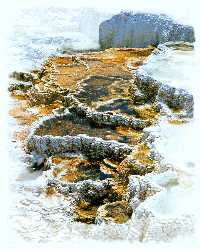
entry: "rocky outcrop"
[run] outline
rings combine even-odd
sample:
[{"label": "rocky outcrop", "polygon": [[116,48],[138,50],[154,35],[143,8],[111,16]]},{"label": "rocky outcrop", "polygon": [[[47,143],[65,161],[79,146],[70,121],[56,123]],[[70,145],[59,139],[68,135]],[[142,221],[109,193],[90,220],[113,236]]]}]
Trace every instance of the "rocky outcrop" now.
[{"label": "rocky outcrop", "polygon": [[125,12],[124,14],[123,12],[119,14],[114,16],[109,20],[107,20],[101,23],[99,29],[99,42],[102,49],[113,47],[115,48],[120,47],[129,47],[142,48],[147,47],[150,45],[156,45],[170,41],[177,41],[194,42],[194,32],[193,27],[186,25],[181,24],[176,22],[176,21],[165,15],[160,14],[160,15],[148,13],[138,13],[134,14]]},{"label": "rocky outcrop", "polygon": [[20,72],[14,71],[10,76],[10,77],[15,79],[19,81],[30,82],[36,82],[34,81],[38,80],[38,71],[29,73],[30,72]]},{"label": "rocky outcrop", "polygon": [[149,123],[151,122],[140,119],[137,119],[133,117],[128,117],[124,115],[112,113],[113,112],[100,112],[92,110],[88,107],[79,102],[77,99],[72,96],[68,95],[67,97],[66,95],[66,99],[70,105],[70,106],[69,110],[78,114],[84,117],[91,122],[97,124],[99,127],[100,125],[107,126],[113,126],[111,127],[121,126],[130,127],[136,129],[143,129],[151,124]]},{"label": "rocky outcrop", "polygon": [[139,89],[143,94],[147,102],[158,102],[158,103],[167,105],[167,106],[172,109],[177,110],[184,112],[179,116],[182,117],[187,117],[192,118],[193,116],[193,110],[194,102],[193,95],[188,92],[187,90],[179,88],[176,88],[163,83],[156,80],[147,74],[147,73],[140,69],[135,72],[135,83]]},{"label": "rocky outcrop", "polygon": [[48,135],[44,136],[40,136],[34,135],[29,138],[28,143],[28,149],[30,152],[34,152],[39,155],[43,155],[47,157],[53,155],[61,156],[70,153],[77,153],[79,152],[94,160],[100,159],[109,158],[117,160],[121,160],[127,156],[133,149],[133,148],[125,144],[112,141],[106,141],[100,138],[91,137],[84,135],[74,136],[52,136]]},{"label": "rocky outcrop", "polygon": [[134,205],[132,204],[133,200],[131,199],[134,199],[134,201],[138,200],[141,202],[145,200],[146,198],[159,192],[162,190],[162,187],[154,183],[149,181],[144,175],[144,177],[142,176],[133,175],[129,177],[128,191],[127,194],[129,198],[131,201],[130,205]]},{"label": "rocky outcrop", "polygon": [[19,82],[11,83],[8,88],[9,93],[10,92],[13,92],[17,90],[22,91],[26,91],[32,88],[33,87],[32,83],[28,82],[24,82],[20,81]]},{"label": "rocky outcrop", "polygon": [[122,197],[118,194],[115,189],[115,183],[112,179],[108,179],[100,181],[96,181],[88,180],[80,181],[76,183],[69,183],[63,184],[60,182],[49,180],[48,187],[52,187],[56,189],[57,192],[65,196],[69,196],[70,194],[73,200],[74,212],[74,219],[77,221],[83,222],[88,224],[95,223],[97,212],[98,207],[106,203],[115,202]]},{"label": "rocky outcrop", "polygon": [[167,107],[166,114],[173,113],[179,114],[179,120],[185,115],[191,117],[193,105],[193,97],[187,91],[170,87],[154,79],[140,70],[136,70],[154,49],[130,49],[110,49],[98,52],[83,52],[72,55],[65,55],[51,58],[43,65],[42,69],[29,74],[20,72],[12,74],[21,83],[11,84],[9,89],[13,96],[19,97],[27,104],[21,108],[27,112],[34,112],[35,116],[29,134],[26,138],[26,150],[31,156],[32,167],[36,170],[41,169],[46,172],[44,176],[47,180],[46,195],[53,197],[57,195],[62,196],[71,202],[70,210],[74,220],[85,223],[126,223],[139,205],[151,196],[155,195],[162,190],[163,185],[156,185],[146,176],[153,172],[157,174],[161,172],[161,158],[154,146],[154,137],[145,129],[157,122],[160,116]]}]

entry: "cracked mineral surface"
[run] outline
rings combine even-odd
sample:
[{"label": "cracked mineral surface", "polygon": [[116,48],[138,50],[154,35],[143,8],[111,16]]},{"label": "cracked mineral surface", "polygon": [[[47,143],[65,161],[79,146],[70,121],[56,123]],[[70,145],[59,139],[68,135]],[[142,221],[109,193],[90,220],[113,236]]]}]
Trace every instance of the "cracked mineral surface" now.
[{"label": "cracked mineral surface", "polygon": [[[144,230],[148,225],[152,226],[154,215],[145,210],[145,202],[164,193],[167,185],[176,185],[177,181],[176,172],[173,167],[165,165],[161,161],[162,157],[157,151],[154,144],[155,137],[147,130],[156,125],[161,117],[165,117],[172,123],[181,124],[188,121],[193,115],[193,96],[183,89],[168,86],[145,73],[140,67],[147,58],[152,56],[157,49],[151,48],[138,49],[130,48],[123,48],[119,49],[108,49],[104,51],[84,52],[76,52],[48,58],[41,68],[28,73],[14,72],[11,76],[12,82],[8,88],[16,104],[10,113],[23,126],[22,130],[15,135],[16,140],[20,140],[27,155],[29,166],[34,170],[43,170],[46,182],[42,192],[46,200],[63,198],[69,206],[68,213],[71,220],[88,224],[132,224],[140,233],[134,237],[141,241],[147,237]],[[166,175],[170,180],[164,184],[154,180],[152,176]]]}]

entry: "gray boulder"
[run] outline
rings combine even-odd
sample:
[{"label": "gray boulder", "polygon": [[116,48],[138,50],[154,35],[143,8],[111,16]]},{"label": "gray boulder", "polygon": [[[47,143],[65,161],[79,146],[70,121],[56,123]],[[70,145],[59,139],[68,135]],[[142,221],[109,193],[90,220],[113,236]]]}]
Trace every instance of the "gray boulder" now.
[{"label": "gray boulder", "polygon": [[139,13],[135,14],[123,12],[119,14],[114,16],[109,20],[107,20],[101,23],[99,29],[99,39],[100,45],[102,49],[113,47],[141,47],[139,48],[147,47],[150,45],[156,45],[167,42],[171,41],[175,41],[194,42],[195,40],[193,27],[177,23],[176,21],[167,16],[162,14],[158,15],[159,14]]}]

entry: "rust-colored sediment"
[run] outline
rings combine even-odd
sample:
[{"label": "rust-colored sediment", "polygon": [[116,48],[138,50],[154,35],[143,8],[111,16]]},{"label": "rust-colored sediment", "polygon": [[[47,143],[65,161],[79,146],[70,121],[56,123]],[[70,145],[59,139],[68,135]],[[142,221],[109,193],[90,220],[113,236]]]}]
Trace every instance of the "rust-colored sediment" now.
[{"label": "rust-colored sediment", "polygon": [[[50,114],[55,110],[64,106],[62,99],[57,93],[58,89],[67,90],[76,96],[77,92],[80,99],[92,108],[102,111],[107,108],[107,104],[111,99],[116,100],[122,98],[128,99],[128,105],[122,108],[117,106],[112,112],[120,113],[124,112],[129,115],[133,113],[139,118],[153,121],[157,118],[157,113],[154,106],[149,105],[137,107],[132,104],[128,87],[130,81],[134,80],[132,70],[137,69],[152,52],[153,48],[136,49],[132,48],[130,49],[124,48],[122,49],[108,49],[104,51],[83,53],[76,53],[73,55],[68,55],[56,56],[48,59],[44,64],[39,72],[41,76],[33,83],[39,94],[42,92],[47,94],[45,102],[40,99],[39,95],[32,95],[31,90],[24,93],[24,91],[14,91],[11,96],[15,98],[16,106],[10,111],[10,115],[16,118],[19,124],[26,127],[21,132],[15,135],[15,139],[23,141],[26,139],[30,131],[30,127],[35,121],[44,116]],[[101,162],[91,162],[78,156],[61,158],[57,157],[52,158],[53,170],[53,176],[63,182],[75,182],[89,178],[99,179],[102,173],[110,175],[115,181],[114,189],[118,197],[122,197],[127,191],[128,176],[135,171],[133,167],[126,158],[122,163],[118,162],[111,162],[108,158]],[[64,128],[72,134],[84,133],[93,136],[97,136],[109,140],[125,140],[125,143],[138,145],[144,132],[121,126],[116,128],[113,131],[105,128],[92,128],[86,125],[84,126],[67,122]],[[79,203],[75,210],[75,219],[82,222],[89,223],[94,223],[99,205],[98,207],[84,202]],[[152,161],[149,158],[149,149],[144,145],[140,145],[136,153],[131,157],[142,164],[153,165]],[[109,211],[117,214],[116,216],[112,215],[114,222],[119,223],[125,222],[128,218],[127,212],[123,218],[118,217],[118,209],[114,206],[118,203],[109,206]],[[48,131],[51,135],[62,135],[62,128],[55,126]],[[52,187],[48,187],[45,193],[49,196],[55,196],[56,190]],[[98,94],[95,99],[87,90],[87,88],[93,90]],[[94,81],[84,81],[91,77],[97,77]],[[108,77],[108,79],[103,79],[98,80],[98,76]],[[98,92],[103,85],[105,93]],[[119,205],[127,207],[123,200]],[[47,93],[53,93],[49,98]],[[79,93],[82,88],[83,94]],[[115,77],[113,81],[111,77]],[[33,98],[37,98],[36,102]]]},{"label": "rust-colored sediment", "polygon": [[92,162],[83,158],[79,156],[75,156],[71,157],[62,157],[64,158],[58,157],[53,157],[52,160],[52,165],[55,166],[53,169],[52,173],[54,177],[55,178],[63,183],[66,182],[76,182],[87,179],[99,179],[101,174],[100,167],[100,163],[98,162]]}]

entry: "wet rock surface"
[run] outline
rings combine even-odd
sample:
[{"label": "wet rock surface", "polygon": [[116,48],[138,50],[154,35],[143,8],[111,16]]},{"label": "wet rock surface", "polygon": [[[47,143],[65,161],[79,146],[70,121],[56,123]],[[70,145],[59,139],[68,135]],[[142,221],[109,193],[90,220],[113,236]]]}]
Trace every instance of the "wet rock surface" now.
[{"label": "wet rock surface", "polygon": [[47,183],[45,188],[47,197],[53,198],[59,195],[70,202],[70,213],[73,220],[89,224],[98,224],[107,223],[122,224],[128,222],[133,216],[139,205],[150,197],[162,192],[165,187],[154,183],[146,177],[150,174],[160,174],[163,170],[160,156],[153,145],[154,137],[147,131],[148,127],[153,126],[162,115],[173,116],[181,123],[185,117],[192,117],[193,105],[193,96],[183,89],[177,89],[164,84],[154,79],[150,76],[137,69],[152,52],[152,48],[145,49],[112,49],[96,52],[80,52],[49,58],[44,64],[40,70],[29,73],[14,72],[13,77],[20,81],[10,85],[9,90],[14,98],[20,103],[20,118],[17,110],[11,113],[22,122],[29,124],[27,133],[23,137],[24,146],[26,151],[31,157],[32,166],[35,170],[43,169]]}]

